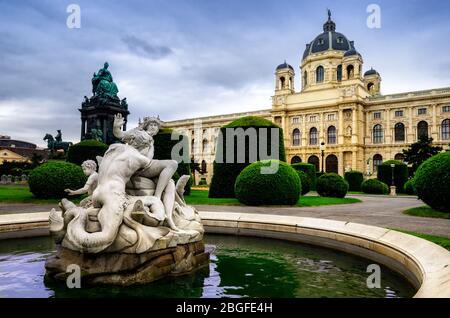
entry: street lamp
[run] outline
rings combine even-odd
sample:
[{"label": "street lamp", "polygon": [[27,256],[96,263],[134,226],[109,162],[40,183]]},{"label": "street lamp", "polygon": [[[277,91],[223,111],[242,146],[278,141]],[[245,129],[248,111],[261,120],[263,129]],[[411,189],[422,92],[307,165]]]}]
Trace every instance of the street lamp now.
[{"label": "street lamp", "polygon": [[390,194],[391,196],[395,196],[396,194],[396,189],[394,175],[395,164],[393,162],[391,165],[390,163],[392,174],[392,178],[390,190]]},{"label": "street lamp", "polygon": [[324,154],[325,146],[325,142],[321,142],[320,144],[321,158],[321,165],[322,167],[321,172],[324,173]]}]

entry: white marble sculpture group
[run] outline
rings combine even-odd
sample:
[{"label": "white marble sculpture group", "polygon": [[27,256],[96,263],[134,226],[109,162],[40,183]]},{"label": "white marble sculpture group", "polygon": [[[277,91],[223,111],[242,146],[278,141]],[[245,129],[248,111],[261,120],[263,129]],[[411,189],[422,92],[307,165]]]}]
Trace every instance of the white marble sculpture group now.
[{"label": "white marble sculpture group", "polygon": [[116,115],[114,123],[114,135],[124,142],[111,145],[102,158],[97,156],[98,166],[98,174],[96,170],[96,163],[91,160],[84,162],[82,166],[84,173],[89,177],[85,186],[77,190],[65,190],[71,195],[87,193],[88,195],[78,206],[66,199],[60,202],[61,213],[54,210],[50,213],[50,230],[57,243],[68,249],[83,253],[115,252],[137,254],[195,242],[202,240],[204,231],[200,218],[195,208],[187,205],[183,195],[185,186],[190,176],[186,175],[181,177],[176,184],[172,179],[178,165],[175,160],[153,160],[154,148],[153,136],[158,133],[161,123],[158,118],[147,118],[137,127],[125,132],[121,131],[124,121],[121,115]]}]

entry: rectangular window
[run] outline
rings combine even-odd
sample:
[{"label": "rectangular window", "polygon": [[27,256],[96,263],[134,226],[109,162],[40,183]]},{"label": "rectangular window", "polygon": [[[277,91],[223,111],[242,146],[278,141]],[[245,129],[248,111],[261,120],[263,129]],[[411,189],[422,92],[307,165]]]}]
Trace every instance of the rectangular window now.
[{"label": "rectangular window", "polygon": [[450,106],[443,106],[442,111],[443,112],[450,112]]},{"label": "rectangular window", "polygon": [[419,108],[418,111],[418,115],[426,115],[427,111],[427,109],[425,108]]},{"label": "rectangular window", "polygon": [[373,115],[374,119],[381,119],[381,112],[375,112]]},{"label": "rectangular window", "polygon": [[293,117],[292,120],[293,125],[294,124],[298,124],[299,122],[299,118],[297,117]]},{"label": "rectangular window", "polygon": [[332,121],[336,120],[336,114],[328,114],[327,117],[328,121]]},{"label": "rectangular window", "polygon": [[309,118],[311,123],[312,122],[317,122],[317,116],[315,115],[314,116],[310,116]]},{"label": "rectangular window", "polygon": [[403,111],[402,110],[398,110],[396,111],[395,112],[395,117],[402,117],[403,115]]}]

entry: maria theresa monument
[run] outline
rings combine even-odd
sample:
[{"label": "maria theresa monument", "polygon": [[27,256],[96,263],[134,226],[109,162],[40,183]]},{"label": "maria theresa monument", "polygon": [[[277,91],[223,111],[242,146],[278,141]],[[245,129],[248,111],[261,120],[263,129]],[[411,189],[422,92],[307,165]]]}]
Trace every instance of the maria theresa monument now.
[{"label": "maria theresa monument", "polygon": [[80,110],[81,114],[81,140],[88,139],[94,139],[109,144],[118,140],[113,134],[113,129],[114,115],[121,114],[125,121],[124,128],[126,131],[126,119],[129,114],[127,101],[126,98],[120,99],[117,95],[119,91],[108,68],[109,66],[108,62],[105,62],[103,68],[93,74],[92,81],[92,98],[85,97]]}]

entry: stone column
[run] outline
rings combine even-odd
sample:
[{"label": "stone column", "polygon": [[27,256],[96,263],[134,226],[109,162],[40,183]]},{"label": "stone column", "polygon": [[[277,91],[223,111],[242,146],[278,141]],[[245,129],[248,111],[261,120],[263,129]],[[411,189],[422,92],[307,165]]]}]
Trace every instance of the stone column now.
[{"label": "stone column", "polygon": [[[306,130],[306,115],[305,115],[300,118],[302,118],[302,122],[301,139],[301,144],[302,146],[306,146],[308,144],[307,141],[308,132]],[[301,147],[304,149],[306,148]]]},{"label": "stone column", "polygon": [[371,134],[373,123],[371,123],[371,117],[370,119],[371,113],[370,115],[369,111],[366,111],[365,114],[366,132],[365,139],[366,137],[365,142],[367,144],[372,144],[372,134]]},{"label": "stone column", "polygon": [[352,170],[357,170],[357,151],[355,147],[352,152]]},{"label": "stone column", "polygon": [[320,113],[319,134],[319,146],[322,141],[325,141],[324,120],[324,112]]},{"label": "stone column", "polygon": [[284,114],[281,114],[281,126],[283,130],[285,148],[288,147],[292,145],[291,140],[291,131],[289,131],[287,130],[286,117],[286,113],[282,113]]},{"label": "stone column", "polygon": [[103,125],[103,139],[106,144],[108,142],[107,129],[108,129],[107,125],[108,123],[106,118],[104,118],[102,119]]},{"label": "stone column", "polygon": [[353,107],[355,108],[352,108],[352,144],[356,144],[358,142],[357,137],[358,139],[358,132],[357,115],[357,107]]},{"label": "stone column", "polygon": [[345,134],[343,115],[343,110],[341,109],[339,109],[338,116],[338,144],[340,145],[344,144],[344,132]]},{"label": "stone column", "polygon": [[437,106],[438,105],[434,104],[432,106],[432,120],[431,133],[431,137],[436,141],[440,139],[438,135],[438,131],[437,126],[438,128],[437,119],[437,113],[436,115],[437,110]]},{"label": "stone column", "polygon": [[82,119],[81,132],[81,139],[83,139],[86,133],[86,126],[85,128],[86,120],[84,119]]},{"label": "stone column", "polygon": [[406,142],[409,143],[413,143],[415,140],[414,135],[415,137],[415,133],[413,123],[413,108],[411,107],[409,107],[407,111],[408,111],[409,120],[408,125],[408,131],[406,137]]},{"label": "stone column", "polygon": [[341,150],[338,154],[338,173],[342,176],[344,176],[345,171],[344,162],[344,155],[342,151]]},{"label": "stone column", "polygon": [[390,111],[388,108],[386,111],[385,126],[383,130],[384,130],[384,144],[391,143],[390,125]]}]

